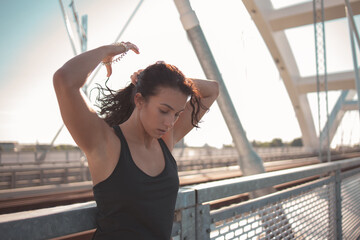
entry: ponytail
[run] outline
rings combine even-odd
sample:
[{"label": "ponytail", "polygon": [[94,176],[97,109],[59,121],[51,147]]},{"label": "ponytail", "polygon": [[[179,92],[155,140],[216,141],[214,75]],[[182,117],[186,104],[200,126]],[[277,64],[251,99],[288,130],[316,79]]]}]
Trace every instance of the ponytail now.
[{"label": "ponytail", "polygon": [[106,123],[110,126],[118,125],[128,120],[132,113],[135,107],[134,100],[133,100],[135,92],[135,86],[130,83],[127,87],[118,91],[111,90],[105,83],[106,88],[99,86],[97,87],[103,96],[102,98],[98,97],[97,100],[97,105],[100,109],[99,113],[104,119]]},{"label": "ponytail", "polygon": [[135,108],[134,99],[135,94],[138,92],[146,99],[151,96],[156,96],[159,87],[168,87],[179,90],[184,94],[190,98],[190,105],[192,109],[191,119],[191,123],[194,127],[198,127],[201,109],[207,110],[209,109],[202,104],[200,95],[192,80],[185,77],[183,73],[178,68],[173,65],[162,63],[157,63],[149,66],[138,75],[138,79],[136,86],[131,83],[125,88],[119,91],[110,90],[107,85],[108,78],[105,83],[105,87],[98,85],[97,88],[102,97],[98,96],[97,101],[97,105],[100,109],[100,115],[102,116],[109,126],[113,126],[121,124],[129,119]]}]

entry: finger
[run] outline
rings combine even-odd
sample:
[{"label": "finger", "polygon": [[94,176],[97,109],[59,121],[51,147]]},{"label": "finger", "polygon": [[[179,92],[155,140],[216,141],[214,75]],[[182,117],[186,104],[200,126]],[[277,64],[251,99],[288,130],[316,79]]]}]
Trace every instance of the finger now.
[{"label": "finger", "polygon": [[143,71],[145,70],[143,69],[141,69],[135,72],[131,75],[131,78],[136,77]]},{"label": "finger", "polygon": [[135,72],[132,76],[131,74],[131,81],[133,85],[136,85],[138,78],[137,80],[137,75]]},{"label": "finger", "polygon": [[136,45],[129,42],[126,42],[127,47],[136,53],[139,54],[139,49]]},{"label": "finger", "polygon": [[107,64],[106,66],[107,72],[107,77],[110,77],[112,73],[112,69],[111,64]]},{"label": "finger", "polygon": [[130,49],[137,54],[139,54],[140,53],[138,49],[139,48],[135,48],[131,47]]},{"label": "finger", "polygon": [[130,78],[131,78],[131,81],[135,86],[138,80],[138,78],[139,74],[145,69],[142,69],[138,70],[139,71],[133,73]]}]

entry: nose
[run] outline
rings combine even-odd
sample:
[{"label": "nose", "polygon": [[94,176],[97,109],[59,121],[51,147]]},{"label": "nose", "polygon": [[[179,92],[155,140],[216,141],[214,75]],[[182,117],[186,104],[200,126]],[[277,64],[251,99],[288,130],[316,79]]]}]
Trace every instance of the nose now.
[{"label": "nose", "polygon": [[166,118],[164,124],[165,122],[165,126],[169,129],[170,129],[174,126],[175,120],[175,118],[171,116],[170,116]]}]

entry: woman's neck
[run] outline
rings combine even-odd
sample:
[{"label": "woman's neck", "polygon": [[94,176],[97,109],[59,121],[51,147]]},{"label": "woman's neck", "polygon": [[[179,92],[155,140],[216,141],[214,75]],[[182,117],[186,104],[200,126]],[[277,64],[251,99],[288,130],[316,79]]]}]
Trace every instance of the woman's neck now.
[{"label": "woman's neck", "polygon": [[130,139],[126,139],[138,144],[143,145],[147,148],[151,148],[152,146],[156,139],[150,136],[145,130],[136,110],[136,108],[131,115],[129,119],[122,124],[121,125],[122,130],[129,134],[127,134],[127,138],[131,138]]}]

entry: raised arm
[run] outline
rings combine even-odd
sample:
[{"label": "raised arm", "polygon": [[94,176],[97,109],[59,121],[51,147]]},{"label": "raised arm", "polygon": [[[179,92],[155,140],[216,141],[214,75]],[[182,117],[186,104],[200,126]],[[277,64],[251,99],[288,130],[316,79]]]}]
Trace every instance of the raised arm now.
[{"label": "raised arm", "polygon": [[[192,79],[192,80],[199,92],[201,96],[201,104],[207,109],[200,108],[199,121],[202,117],[215,101],[219,94],[219,84],[215,81],[208,80]],[[173,140],[171,146],[173,146],[185,136],[189,132],[190,132],[193,127],[191,123],[191,117],[192,109],[189,102],[186,105],[186,106],[184,111],[176,122],[173,129],[172,138]]]},{"label": "raised arm", "polygon": [[[80,148],[85,152],[89,152],[101,143],[106,137],[104,134],[108,128],[107,124],[101,119],[97,115],[86,103],[81,93],[80,89],[85,83],[89,75],[100,62],[111,62],[114,56],[123,53],[129,49],[133,50],[134,52],[138,53],[138,50],[136,46],[130,43],[126,43],[126,45],[109,45],[100,47],[81,54],[73,58],[64,64],[60,69],[56,71],[53,77],[53,82],[60,109],[63,120],[73,138]],[[106,64],[108,75],[109,77],[111,74],[111,64]]]}]

